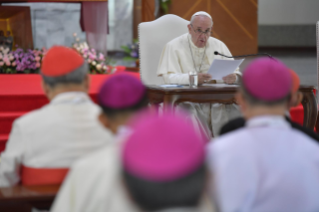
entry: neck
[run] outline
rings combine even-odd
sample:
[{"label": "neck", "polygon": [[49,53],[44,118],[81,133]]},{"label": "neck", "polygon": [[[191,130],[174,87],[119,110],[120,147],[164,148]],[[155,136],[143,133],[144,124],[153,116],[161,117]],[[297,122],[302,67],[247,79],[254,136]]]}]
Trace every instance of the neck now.
[{"label": "neck", "polygon": [[248,110],[244,113],[244,117],[248,120],[255,117],[260,116],[267,116],[265,115],[272,116],[285,116],[285,112],[287,108],[285,106],[281,105],[279,106],[273,106],[269,107],[263,106],[253,106],[249,108],[246,109]]},{"label": "neck", "polygon": [[48,97],[50,101],[56,97],[58,95],[62,93],[71,92],[82,92],[87,93],[87,89],[82,85],[66,85],[60,86],[58,85],[52,89],[48,92],[47,93],[47,97]]},{"label": "neck", "polygon": [[117,134],[120,127],[121,126],[126,125],[128,121],[129,121],[133,114],[134,113],[128,112],[124,114],[122,114],[119,116],[118,116],[111,121],[109,126],[108,127],[112,132],[113,134]]}]

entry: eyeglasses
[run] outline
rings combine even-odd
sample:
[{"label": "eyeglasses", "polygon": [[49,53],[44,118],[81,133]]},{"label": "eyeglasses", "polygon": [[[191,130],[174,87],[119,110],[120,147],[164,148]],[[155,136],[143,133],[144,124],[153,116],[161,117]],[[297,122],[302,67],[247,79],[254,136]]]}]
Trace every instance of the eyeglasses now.
[{"label": "eyeglasses", "polygon": [[193,25],[190,26],[192,27],[194,32],[198,35],[205,34],[203,35],[210,36],[212,33],[211,29],[205,30],[207,31],[203,31],[200,29],[196,29],[196,31],[193,27]]}]

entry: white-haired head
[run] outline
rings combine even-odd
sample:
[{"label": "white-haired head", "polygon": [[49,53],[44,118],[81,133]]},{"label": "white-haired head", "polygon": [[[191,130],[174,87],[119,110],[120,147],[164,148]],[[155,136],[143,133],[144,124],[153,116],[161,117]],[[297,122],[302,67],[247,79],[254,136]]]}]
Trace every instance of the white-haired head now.
[{"label": "white-haired head", "polygon": [[190,24],[193,24],[193,22],[196,16],[205,16],[211,19],[211,21],[213,26],[213,21],[211,16],[207,13],[203,11],[198,11],[200,12],[196,12],[196,13],[192,15],[190,22]]}]

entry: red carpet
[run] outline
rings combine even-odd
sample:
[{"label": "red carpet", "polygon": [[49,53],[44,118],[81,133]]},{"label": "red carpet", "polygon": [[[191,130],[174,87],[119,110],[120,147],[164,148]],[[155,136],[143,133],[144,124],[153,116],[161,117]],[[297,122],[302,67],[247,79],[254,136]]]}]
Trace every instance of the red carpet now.
[{"label": "red carpet", "polygon": [[[48,103],[48,101],[43,92],[41,86],[41,76],[36,74],[25,75],[19,74],[17,75],[0,75],[0,152],[4,150],[9,134],[11,130],[12,124],[14,120],[29,111],[39,108]],[[91,85],[89,93],[92,99],[96,102],[96,95],[99,88],[102,82],[111,75],[90,75]],[[303,123],[303,108],[301,105],[295,108],[292,108],[290,112],[292,120],[302,125]],[[139,73],[129,72],[124,72],[133,76],[140,78]],[[118,67],[116,74],[124,71],[125,67]]]},{"label": "red carpet", "polygon": [[[28,112],[35,109],[39,108],[48,103],[48,100],[44,94],[41,87],[41,76],[37,74],[31,74],[27,75],[21,74],[12,75],[10,74],[6,75],[1,73],[0,78],[0,153],[4,150],[9,134],[11,130],[12,124],[15,119]],[[92,99],[96,102],[96,95],[102,82],[106,79],[112,75],[90,75],[90,82],[91,84],[89,94]],[[139,73],[130,72],[126,72],[124,67],[118,67],[115,74],[119,73],[124,72],[133,76],[140,78]]]}]

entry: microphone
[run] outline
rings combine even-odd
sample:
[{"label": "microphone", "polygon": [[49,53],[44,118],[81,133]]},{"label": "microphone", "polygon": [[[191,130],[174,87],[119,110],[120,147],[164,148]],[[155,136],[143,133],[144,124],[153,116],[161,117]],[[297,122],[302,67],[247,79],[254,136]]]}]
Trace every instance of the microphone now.
[{"label": "microphone", "polygon": [[263,53],[253,54],[246,55],[232,56],[227,56],[222,54],[217,51],[216,52],[215,50],[214,55],[218,55],[228,58],[238,58],[245,57],[256,56],[265,55],[272,59],[273,59],[273,57],[267,53]]}]

